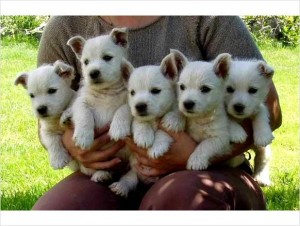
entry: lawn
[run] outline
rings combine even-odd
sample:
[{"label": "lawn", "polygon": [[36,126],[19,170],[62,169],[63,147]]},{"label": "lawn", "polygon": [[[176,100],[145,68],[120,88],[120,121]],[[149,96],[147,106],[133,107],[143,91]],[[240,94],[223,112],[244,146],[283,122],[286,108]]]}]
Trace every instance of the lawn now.
[{"label": "lawn", "polygon": [[[2,194],[1,207],[2,210],[29,210],[38,198],[56,183],[71,172],[67,169],[56,171],[51,168],[49,164],[47,152],[43,149],[39,142],[37,132],[37,123],[34,117],[31,109],[30,100],[25,90],[20,86],[14,86],[14,80],[19,72],[35,69],[37,52],[37,46],[26,43],[14,43],[3,41],[1,48],[1,96],[0,100],[1,124],[1,138],[0,142],[1,152],[1,190]],[[274,183],[273,187],[263,188],[266,195],[268,209],[273,210],[299,210],[299,136],[298,132],[299,122],[298,83],[299,67],[299,49],[286,49],[267,47],[260,47],[265,58],[275,69],[274,81],[279,93],[283,115],[283,124],[275,133],[276,138],[272,144],[273,154],[271,165],[271,178]]]}]

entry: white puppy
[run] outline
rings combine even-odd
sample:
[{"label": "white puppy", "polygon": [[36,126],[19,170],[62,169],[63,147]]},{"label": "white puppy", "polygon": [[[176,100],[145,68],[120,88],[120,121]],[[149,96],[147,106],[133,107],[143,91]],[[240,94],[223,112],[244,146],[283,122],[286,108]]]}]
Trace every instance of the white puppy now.
[{"label": "white puppy", "polygon": [[189,158],[187,164],[187,169],[194,170],[202,170],[207,168],[210,164],[210,160],[214,157],[225,154],[230,151],[230,136],[228,132],[228,118],[224,106],[224,97],[223,93],[225,78],[227,77],[230,65],[231,57],[230,55],[225,53],[218,55],[216,59],[212,62],[197,61],[189,62],[187,58],[180,52],[177,50],[170,51],[175,55],[176,61],[180,63],[182,70],[179,77],[178,86],[178,97],[179,109],[186,117],[186,130],[193,139],[199,144]]},{"label": "white puppy", "polygon": [[[184,120],[180,117],[181,115],[176,106],[176,81],[178,76],[178,72],[176,67],[175,58],[170,54],[164,58],[159,66],[144,66],[137,68],[133,68],[133,66],[128,63],[128,74],[124,74],[124,80],[128,89],[128,97],[130,109],[133,116],[132,131],[134,142],[140,147],[148,149],[148,155],[152,158],[157,158],[165,154],[168,150],[173,140],[168,134],[158,128],[158,123],[162,117],[162,125],[168,129],[174,131],[179,131],[184,129]],[[116,194],[126,197],[130,191],[135,189],[138,182],[138,176],[134,168],[136,160],[132,154],[131,159],[131,170],[118,181],[109,186]],[[142,178],[139,174],[140,179],[145,182],[146,178]]]},{"label": "white puppy", "polygon": [[60,61],[56,61],[53,65],[43,65],[30,72],[24,72],[18,75],[17,79],[15,81],[15,85],[21,84],[24,88],[28,90],[29,95],[31,98],[33,110],[40,123],[40,135],[41,141],[49,153],[51,165],[54,169],[60,169],[67,165],[72,159],[62,144],[62,135],[64,131],[64,128],[60,126],[60,117],[63,112],[69,105],[75,95],[75,91],[71,89],[71,82],[74,78],[74,69],[70,66]]},{"label": "white puppy", "polygon": [[[274,138],[269,123],[269,114],[264,102],[269,91],[269,87],[274,73],[273,69],[263,61],[257,60],[234,60],[231,65],[228,78],[226,82],[225,91],[225,103],[228,114],[237,122],[241,121],[246,118],[251,118],[252,122],[254,143],[255,147],[254,150],[256,154],[254,162],[254,177],[260,185],[270,185],[271,183],[269,176],[269,163],[271,155],[271,149],[269,145]],[[235,128],[231,128],[231,132],[234,133]]]},{"label": "white puppy", "polygon": [[[126,28],[115,28],[107,35],[100,36],[86,40],[80,36],[72,37],[67,43],[72,49],[81,62],[83,75],[83,85],[79,92],[79,94],[72,107],[72,120],[74,124],[74,132],[73,139],[76,145],[82,149],[89,150],[94,142],[94,129],[102,127],[111,122],[116,111],[126,103],[127,92],[122,79],[122,75],[125,66],[122,63],[122,58],[127,56],[128,42],[128,32]],[[97,170],[90,169],[80,166],[81,170],[84,174],[92,176],[90,180],[97,182],[103,181],[111,179],[111,172],[103,170]],[[124,151],[119,151],[118,154],[122,158],[126,158]]]}]

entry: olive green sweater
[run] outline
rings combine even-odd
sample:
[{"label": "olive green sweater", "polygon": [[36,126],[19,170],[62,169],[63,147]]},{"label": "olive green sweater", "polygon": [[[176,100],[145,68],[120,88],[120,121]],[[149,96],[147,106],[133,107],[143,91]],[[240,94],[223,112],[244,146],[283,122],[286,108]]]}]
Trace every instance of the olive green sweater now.
[{"label": "olive green sweater", "polygon": [[[220,53],[228,52],[234,57],[243,58],[256,58],[263,59],[249,32],[240,18],[233,16],[169,16],[167,17],[162,17],[155,22],[143,28],[129,30],[129,45],[128,60],[136,67],[144,65],[154,64],[158,65],[164,57],[169,53],[170,49],[178,49],[183,53],[191,60],[204,60],[209,61],[213,59]],[[67,41],[72,37],[76,35],[80,35],[87,39],[93,37],[108,33],[113,27],[98,16],[55,16],[50,19],[42,36],[38,56],[38,66],[45,63],[52,63],[58,59],[62,60],[74,67],[77,73],[76,80],[74,84],[75,89],[81,76],[80,63],[76,58],[70,47],[66,45]]]}]

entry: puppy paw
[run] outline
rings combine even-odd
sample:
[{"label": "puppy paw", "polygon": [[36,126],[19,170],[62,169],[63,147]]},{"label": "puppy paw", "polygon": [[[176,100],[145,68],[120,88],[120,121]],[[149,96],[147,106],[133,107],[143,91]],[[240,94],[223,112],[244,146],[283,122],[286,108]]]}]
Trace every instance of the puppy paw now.
[{"label": "puppy paw", "polygon": [[113,183],[109,186],[110,190],[116,194],[117,195],[121,196],[125,198],[127,197],[129,192],[129,188],[124,183],[120,182],[115,182]]},{"label": "puppy paw", "polygon": [[232,120],[229,120],[229,127],[230,141],[236,143],[241,143],[245,142],[246,138],[247,138],[247,134],[241,125],[236,122]]},{"label": "puppy paw", "polygon": [[155,135],[154,136],[154,132],[151,128],[151,130],[149,130],[145,133],[139,132],[135,132],[133,136],[134,140],[134,141],[137,145],[138,146],[142,148],[148,148],[152,146],[154,141]]},{"label": "puppy paw", "polygon": [[168,134],[163,131],[159,130],[157,130],[155,134],[155,139],[153,145],[148,150],[148,156],[154,159],[158,158],[162,156],[168,151],[170,146],[173,141],[173,140]]},{"label": "puppy paw", "polygon": [[207,169],[208,165],[209,165],[208,162],[209,161],[205,161],[202,159],[197,155],[196,156],[194,152],[189,158],[187,164],[187,169],[190,170],[202,170]]},{"label": "puppy paw", "polygon": [[72,161],[72,157],[65,151],[63,150],[61,151],[60,151],[56,154],[52,156],[50,160],[52,168],[55,169],[61,169],[65,167],[65,166]]},{"label": "puppy paw", "polygon": [[230,141],[236,143],[241,143],[245,142],[247,138],[247,133],[243,130],[245,129],[242,129],[238,131],[237,130],[230,133]]},{"label": "puppy paw", "polygon": [[112,176],[110,172],[101,170],[96,170],[98,171],[94,172],[91,178],[91,181],[98,182],[102,182],[107,181],[112,179]]},{"label": "puppy paw", "polygon": [[114,140],[116,141],[122,139],[123,139],[127,136],[129,136],[131,135],[131,131],[130,124],[128,127],[127,124],[122,125],[117,122],[113,121],[110,126],[109,132],[109,136]]},{"label": "puppy paw", "polygon": [[265,186],[271,186],[272,184],[272,183],[268,174],[260,173],[257,174],[256,175],[255,173],[254,178],[260,186],[264,187]]},{"label": "puppy paw", "polygon": [[183,116],[178,112],[168,112],[162,119],[162,126],[168,130],[170,131],[177,132],[183,131],[185,128],[185,120]]},{"label": "puppy paw", "polygon": [[73,136],[73,140],[76,146],[84,150],[88,150],[92,145],[94,141],[94,131],[76,131],[76,129]]},{"label": "puppy paw", "polygon": [[60,125],[63,127],[68,125],[71,124],[72,118],[72,112],[71,108],[69,108],[63,112],[60,118]]},{"label": "puppy paw", "polygon": [[260,147],[264,147],[270,144],[274,138],[273,134],[271,132],[267,131],[266,132],[262,131],[260,132],[258,132],[254,133],[254,143],[255,145]]}]

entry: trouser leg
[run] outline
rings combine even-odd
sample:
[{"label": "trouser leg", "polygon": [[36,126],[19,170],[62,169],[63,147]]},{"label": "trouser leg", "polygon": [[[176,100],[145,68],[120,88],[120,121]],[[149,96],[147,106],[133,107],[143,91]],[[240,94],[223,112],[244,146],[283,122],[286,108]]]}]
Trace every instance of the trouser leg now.
[{"label": "trouser leg", "polygon": [[211,169],[207,171],[182,171],[171,174],[161,179],[152,186],[146,194],[141,202],[140,209],[147,210],[262,210],[266,209],[265,199],[261,190],[257,183],[253,180],[251,176],[239,169],[220,168],[218,169]]}]

